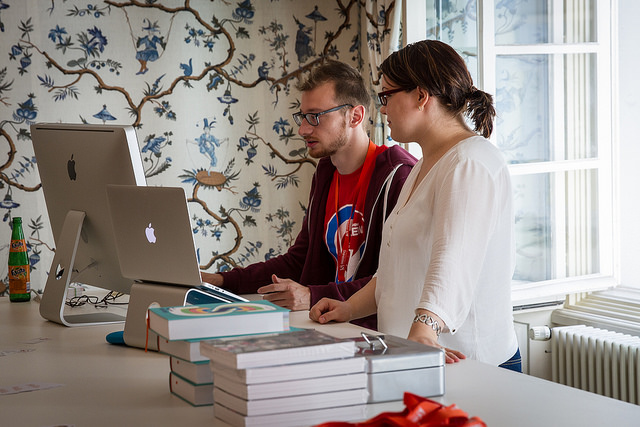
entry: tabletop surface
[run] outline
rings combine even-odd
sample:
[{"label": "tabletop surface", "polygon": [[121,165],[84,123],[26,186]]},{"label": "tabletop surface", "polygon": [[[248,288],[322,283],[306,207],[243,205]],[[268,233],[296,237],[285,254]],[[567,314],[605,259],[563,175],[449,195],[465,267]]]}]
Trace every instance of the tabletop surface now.
[{"label": "tabletop surface", "polygon": [[[37,302],[10,303],[8,298],[0,298],[0,388],[26,384],[44,385],[51,384],[57,387],[21,393],[0,395],[0,426],[79,426],[178,425],[186,422],[207,425],[226,425],[214,417],[212,407],[193,407],[169,393],[169,356],[153,352],[146,352],[140,349],[108,344],[105,339],[108,333],[123,329],[123,325],[106,325],[82,327],[66,327],[44,320],[39,314]],[[470,360],[445,367],[445,395],[434,399],[446,405],[454,404],[472,416],[478,416],[490,426],[535,426],[546,425],[571,426],[638,425],[640,406],[630,404]],[[291,312],[291,326],[315,328],[339,337],[358,337],[363,328],[348,324],[320,325],[309,320],[307,312]],[[401,411],[404,407],[401,401],[368,405],[368,419],[383,411]]]}]

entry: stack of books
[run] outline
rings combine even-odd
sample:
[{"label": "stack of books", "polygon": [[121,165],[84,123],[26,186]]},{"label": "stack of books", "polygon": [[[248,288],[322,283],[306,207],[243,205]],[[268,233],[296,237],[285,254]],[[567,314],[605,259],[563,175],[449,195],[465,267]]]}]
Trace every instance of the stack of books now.
[{"label": "stack of books", "polygon": [[209,364],[209,359],[200,353],[200,341],[208,339],[231,336],[289,331],[289,310],[265,301],[253,301],[251,302],[222,303],[169,307],[149,308],[149,329],[158,334],[158,350],[163,353],[169,355],[169,388],[171,393],[195,406],[213,405],[213,376]]},{"label": "stack of books", "polygon": [[200,341],[200,353],[209,358],[214,384],[213,390],[214,412],[216,417],[234,426],[294,426],[311,425],[333,420],[348,421],[364,419],[368,393],[364,358],[355,357],[356,345],[354,341],[336,338],[314,330],[300,330],[281,333]]},{"label": "stack of books", "polygon": [[170,358],[170,375],[169,373],[170,392],[194,406],[204,406],[213,404],[213,376],[207,362],[192,362],[172,356]]}]

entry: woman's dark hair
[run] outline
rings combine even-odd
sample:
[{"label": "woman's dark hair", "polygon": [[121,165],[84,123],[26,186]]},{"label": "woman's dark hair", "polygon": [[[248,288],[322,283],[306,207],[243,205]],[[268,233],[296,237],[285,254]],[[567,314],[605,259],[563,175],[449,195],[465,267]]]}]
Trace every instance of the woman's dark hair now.
[{"label": "woman's dark hair", "polygon": [[424,40],[409,45],[387,57],[381,65],[381,71],[388,80],[408,91],[421,87],[431,95],[437,97],[445,108],[454,115],[465,114],[469,116],[474,123],[475,131],[480,133],[487,138],[491,135],[493,128],[493,120],[496,114],[491,95],[475,87],[469,72],[463,59],[455,50],[445,43],[435,40]]},{"label": "woman's dark hair", "polygon": [[323,84],[329,82],[334,83],[335,97],[338,104],[363,105],[368,113],[370,107],[371,99],[369,92],[360,72],[353,67],[343,62],[332,60],[327,60],[320,65],[313,68],[310,72],[306,79],[297,85],[297,89],[302,92],[310,91]]}]

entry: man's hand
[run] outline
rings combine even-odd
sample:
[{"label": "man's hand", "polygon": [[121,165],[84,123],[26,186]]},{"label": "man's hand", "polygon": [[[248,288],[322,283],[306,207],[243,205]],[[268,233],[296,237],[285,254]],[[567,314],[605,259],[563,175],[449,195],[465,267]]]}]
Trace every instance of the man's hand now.
[{"label": "man's hand", "polygon": [[209,273],[202,271],[201,270],[201,275],[202,281],[218,287],[223,287],[223,277],[221,274],[215,273]]},{"label": "man's hand", "polygon": [[278,305],[289,309],[293,311],[308,310],[310,307],[310,292],[309,288],[289,279],[283,279],[279,278],[274,274],[272,277],[273,284],[262,286],[256,291],[260,294],[263,294],[263,299]]},{"label": "man's hand", "polygon": [[310,319],[322,324],[324,324],[332,321],[341,322],[346,322],[351,320],[352,311],[349,303],[344,301],[340,301],[328,298],[323,298],[312,307],[309,313]]}]

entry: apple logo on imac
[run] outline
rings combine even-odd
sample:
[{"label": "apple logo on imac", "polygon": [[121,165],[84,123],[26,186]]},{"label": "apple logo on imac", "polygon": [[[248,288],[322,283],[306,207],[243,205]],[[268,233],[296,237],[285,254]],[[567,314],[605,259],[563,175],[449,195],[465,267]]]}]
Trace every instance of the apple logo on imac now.
[{"label": "apple logo on imac", "polygon": [[70,179],[75,181],[77,177],[75,167],[75,161],[73,158],[73,153],[67,163],[67,167],[68,175]]},{"label": "apple logo on imac", "polygon": [[152,226],[150,222],[149,224],[145,230],[146,237],[149,243],[156,243],[155,229]]}]

